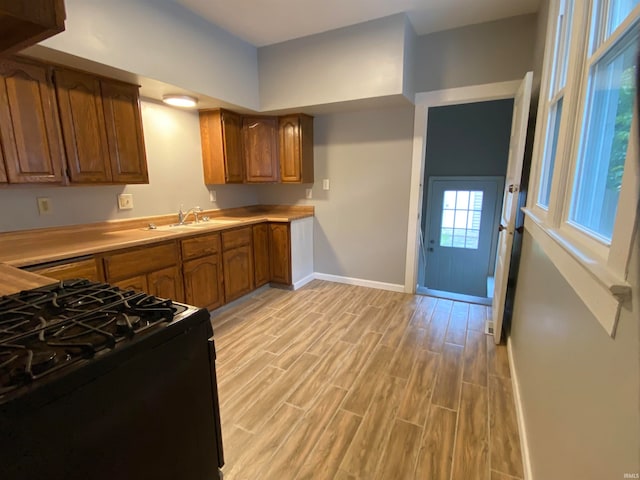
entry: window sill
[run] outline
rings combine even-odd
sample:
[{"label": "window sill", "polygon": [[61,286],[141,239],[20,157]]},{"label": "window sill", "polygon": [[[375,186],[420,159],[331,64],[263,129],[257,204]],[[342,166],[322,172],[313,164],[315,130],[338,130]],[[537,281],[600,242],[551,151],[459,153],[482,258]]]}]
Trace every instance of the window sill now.
[{"label": "window sill", "polygon": [[621,305],[631,296],[631,286],[625,279],[608,268],[604,261],[578,248],[556,229],[548,227],[531,209],[523,208],[525,215],[525,228],[533,237],[580,298],[594,315],[605,330],[611,337],[615,337],[615,331]]}]

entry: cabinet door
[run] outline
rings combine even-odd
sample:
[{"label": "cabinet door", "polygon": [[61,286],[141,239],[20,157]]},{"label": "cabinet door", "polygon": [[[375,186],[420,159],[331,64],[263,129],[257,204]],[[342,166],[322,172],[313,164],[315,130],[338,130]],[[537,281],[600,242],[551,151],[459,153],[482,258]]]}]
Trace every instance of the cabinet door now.
[{"label": "cabinet door", "polygon": [[270,278],[269,251],[268,228],[268,224],[264,223],[253,226],[253,246],[254,258],[255,288],[259,287],[269,282]]},{"label": "cabinet door", "polygon": [[0,183],[7,183],[8,181],[5,168],[4,157],[2,151],[2,144],[0,140]]},{"label": "cabinet door", "polygon": [[72,182],[81,183],[89,183],[112,182],[111,170],[104,116],[104,110],[102,101],[100,80],[96,77],[78,72],[65,70],[56,70],[55,74],[56,86],[64,142],[66,149],[69,175]]},{"label": "cabinet door", "polygon": [[271,281],[286,285],[291,285],[290,241],[289,224],[283,223],[269,223],[269,230],[270,258]]},{"label": "cabinet door", "polygon": [[225,183],[244,183],[244,162],[242,138],[242,117],[235,113],[223,110],[221,113],[222,135],[224,156],[225,172]]},{"label": "cabinet door", "polygon": [[147,275],[148,291],[151,295],[157,296],[163,298],[179,301],[183,301],[183,286],[182,281],[178,267],[171,267],[152,272]]},{"label": "cabinet door", "polygon": [[149,289],[148,286],[146,274],[115,282],[111,284],[125,290],[133,290],[137,292],[148,292]]},{"label": "cabinet door", "polygon": [[229,302],[253,290],[254,281],[253,264],[253,254],[251,245],[246,245],[223,252],[223,264],[224,282],[225,300]]},{"label": "cabinet door", "polygon": [[4,54],[12,52],[16,52],[41,41],[64,30],[65,8],[63,0],[6,0],[1,2],[0,15],[0,53]]},{"label": "cabinet door", "polygon": [[183,264],[183,271],[186,303],[202,308],[215,309],[223,304],[222,277],[220,256],[216,254],[189,261]]},{"label": "cabinet door", "polygon": [[273,117],[245,117],[243,123],[243,141],[245,157],[246,177],[247,182],[276,182],[279,175],[277,145],[277,119]]},{"label": "cabinet door", "polygon": [[299,114],[284,116],[279,118],[279,156],[281,183],[313,183],[314,179],[313,162],[313,117],[306,115]]},{"label": "cabinet door", "polygon": [[0,143],[2,148],[6,170],[6,176],[0,172],[0,179],[5,176],[4,181],[11,183],[59,183],[62,179],[62,167],[64,159],[60,136],[55,97],[49,68],[43,65],[34,64],[6,59],[0,59]]},{"label": "cabinet door", "polygon": [[113,182],[126,183],[148,183],[148,177],[139,100],[138,86],[106,81],[101,81],[107,138],[110,156],[111,170],[111,178]]}]

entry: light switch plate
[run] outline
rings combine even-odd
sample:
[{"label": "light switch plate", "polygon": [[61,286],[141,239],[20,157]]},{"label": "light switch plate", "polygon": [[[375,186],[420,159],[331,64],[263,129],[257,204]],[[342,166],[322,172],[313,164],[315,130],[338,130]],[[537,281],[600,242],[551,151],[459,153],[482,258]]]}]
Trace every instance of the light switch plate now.
[{"label": "light switch plate", "polygon": [[215,190],[214,190],[210,190],[209,193],[210,202],[214,203],[215,201],[216,203],[217,195]]},{"label": "light switch plate", "polygon": [[322,186],[323,190],[328,191],[330,188],[330,183],[329,179],[323,179]]},{"label": "light switch plate", "polygon": [[307,188],[305,191],[305,195],[306,199],[312,199],[312,190],[311,188]]},{"label": "light switch plate", "polygon": [[133,195],[131,194],[119,194],[118,197],[118,208],[121,210],[128,210],[133,209]]},{"label": "light switch plate", "polygon": [[37,197],[37,203],[38,207],[39,215],[49,215],[53,213],[52,205],[51,201],[49,197]]}]

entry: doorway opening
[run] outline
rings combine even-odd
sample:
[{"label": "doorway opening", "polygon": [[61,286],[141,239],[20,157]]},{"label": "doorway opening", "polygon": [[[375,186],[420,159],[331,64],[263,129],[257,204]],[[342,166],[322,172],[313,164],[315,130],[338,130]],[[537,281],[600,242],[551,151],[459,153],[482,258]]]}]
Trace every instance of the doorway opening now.
[{"label": "doorway opening", "polygon": [[500,212],[502,205],[502,194],[507,166],[513,111],[513,98],[491,101],[468,103],[431,108],[428,112],[424,174],[423,179],[424,190],[422,210],[422,221],[420,225],[423,248],[419,259],[417,293],[450,299],[490,305],[492,297]]}]

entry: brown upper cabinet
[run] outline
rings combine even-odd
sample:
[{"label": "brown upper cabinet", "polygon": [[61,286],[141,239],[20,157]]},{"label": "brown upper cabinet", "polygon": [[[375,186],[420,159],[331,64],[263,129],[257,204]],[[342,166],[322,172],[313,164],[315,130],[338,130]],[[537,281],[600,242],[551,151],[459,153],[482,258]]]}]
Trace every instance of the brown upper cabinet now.
[{"label": "brown upper cabinet", "polygon": [[280,177],[282,183],[314,183],[313,142],[313,117],[303,114],[296,114],[279,117],[279,145]]},{"label": "brown upper cabinet", "polygon": [[55,80],[63,138],[67,154],[68,171],[71,183],[148,183],[148,178],[137,87],[109,80],[73,70],[55,69]]},{"label": "brown upper cabinet", "polygon": [[0,169],[0,181],[12,183],[60,183],[62,179],[62,166],[64,162],[63,148],[61,143],[56,101],[51,76],[50,67],[37,63],[11,59],[0,59],[0,164],[4,156],[4,164]]},{"label": "brown upper cabinet", "polygon": [[251,116],[245,116],[243,119],[243,141],[245,161],[246,176],[245,178],[248,183],[270,183],[277,182],[279,178],[277,136],[277,117]]},{"label": "brown upper cabinet", "polygon": [[242,139],[242,116],[233,112],[221,110],[206,110],[200,111],[200,126],[205,184],[244,183],[244,163]]},{"label": "brown upper cabinet", "polygon": [[6,0],[1,2],[0,13],[0,54],[5,54],[17,51],[39,42],[64,30],[64,22],[66,17],[64,4],[64,0]]}]

